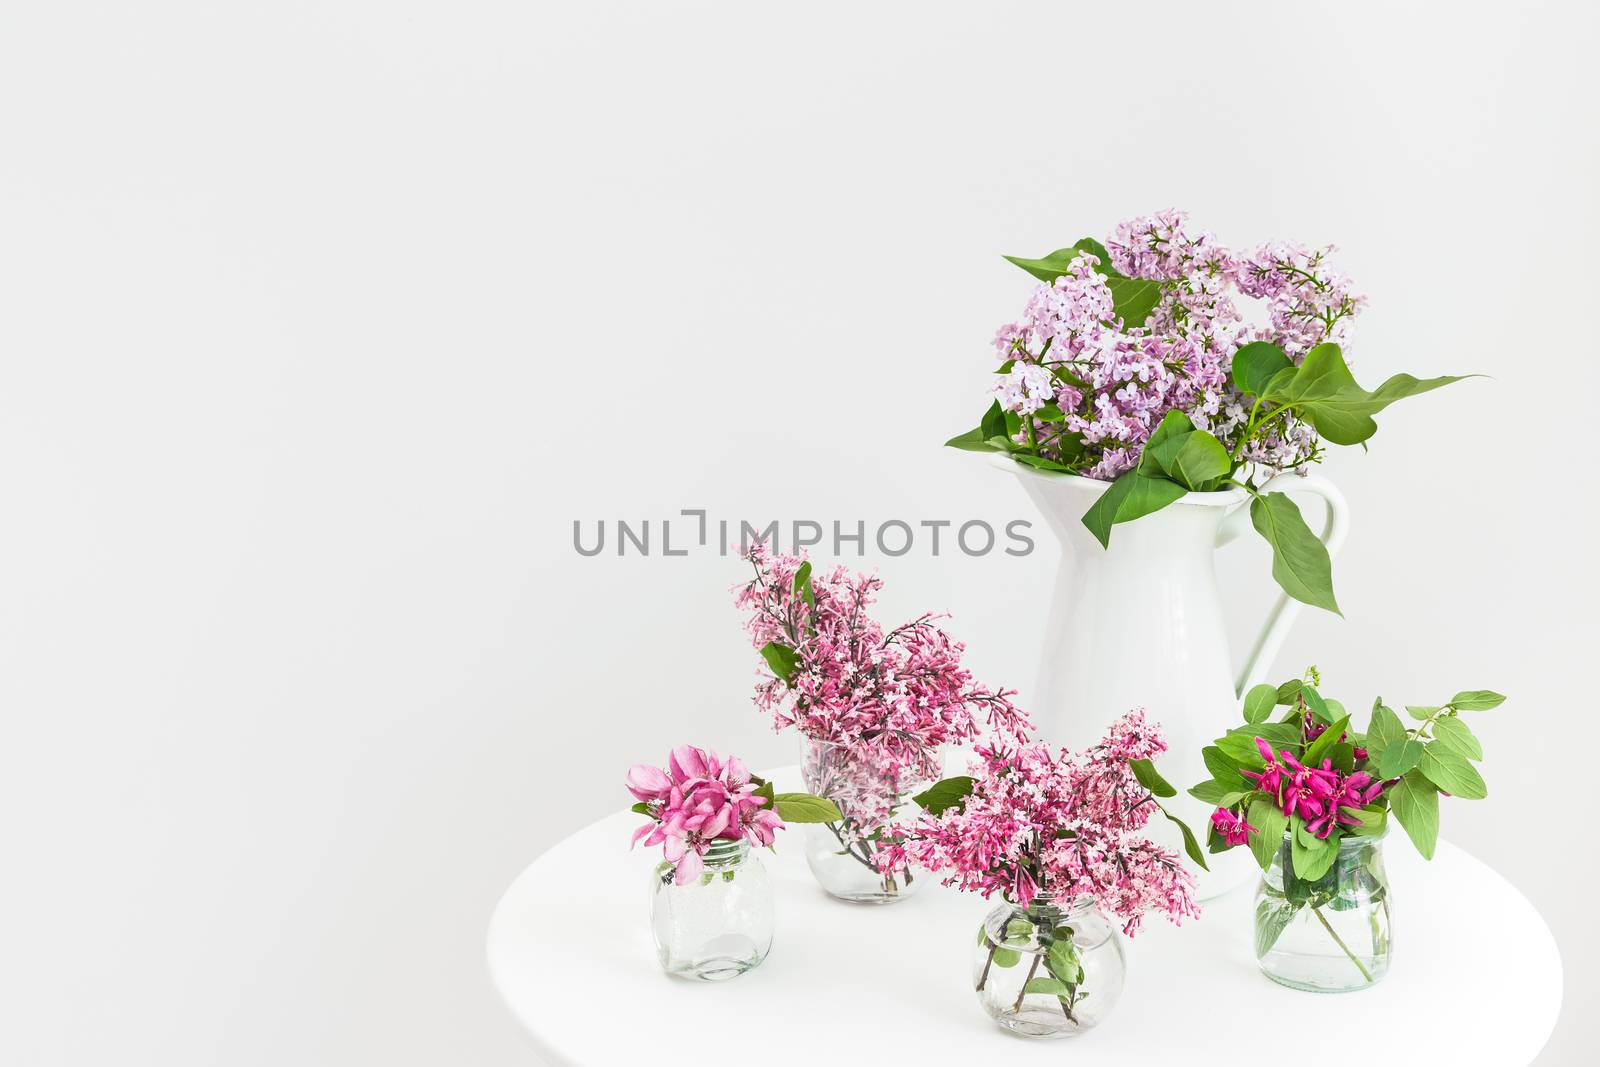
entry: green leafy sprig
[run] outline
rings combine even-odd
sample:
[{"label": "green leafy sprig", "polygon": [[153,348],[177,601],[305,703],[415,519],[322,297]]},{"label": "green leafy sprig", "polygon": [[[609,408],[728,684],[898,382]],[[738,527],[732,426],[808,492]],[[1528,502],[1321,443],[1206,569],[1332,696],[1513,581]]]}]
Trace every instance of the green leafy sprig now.
[{"label": "green leafy sprig", "polygon": [[[1462,715],[1497,708],[1506,698],[1489,690],[1463,690],[1442,705],[1405,707],[1415,724],[1409,727],[1380,698],[1374,701],[1367,731],[1357,733],[1341,702],[1323,697],[1308,679],[1294,679],[1279,686],[1259,685],[1248,691],[1243,702],[1244,724],[1229,731],[1201,752],[1212,778],[1189,789],[1189,795],[1243,818],[1253,830],[1249,847],[1264,870],[1290,833],[1293,870],[1301,877],[1314,880],[1329,871],[1342,835],[1371,836],[1384,834],[1391,813],[1425,858],[1433,858],[1439,829],[1438,798],[1443,794],[1469,799],[1484,799],[1488,789],[1475,763],[1483,759],[1483,747]],[[1263,791],[1242,771],[1261,772],[1266,766],[1255,739],[1264,738],[1277,753],[1287,751],[1306,767],[1319,767],[1325,761],[1346,776],[1361,771],[1389,783],[1373,802],[1352,812],[1361,822],[1359,826],[1341,827],[1322,840],[1307,831],[1303,818],[1282,813],[1277,797]],[[1229,847],[1213,825],[1208,832],[1208,849],[1216,853]],[[1279,707],[1289,708],[1276,722],[1271,718]]]}]

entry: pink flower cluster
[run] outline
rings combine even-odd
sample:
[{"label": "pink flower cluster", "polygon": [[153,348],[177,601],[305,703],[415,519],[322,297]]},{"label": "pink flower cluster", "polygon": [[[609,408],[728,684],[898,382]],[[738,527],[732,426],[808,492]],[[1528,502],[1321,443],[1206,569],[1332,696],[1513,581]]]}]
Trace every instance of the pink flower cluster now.
[{"label": "pink flower cluster", "polygon": [[972,789],[962,805],[896,828],[883,862],[914,863],[944,875],[944,883],[987,896],[997,891],[1021,906],[1043,891],[1063,900],[1091,897],[1106,911],[1122,919],[1126,933],[1134,934],[1147,910],[1161,911],[1174,922],[1200,914],[1192,893],[1192,877],[1174,853],[1136,834],[1157,810],[1157,801],[1137,780],[1128,761],[1152,758],[1166,750],[1158,725],[1146,723],[1141,709],[1117,719],[1099,744],[1078,754],[1036,742],[1018,747],[979,745],[976,750],[982,762]]},{"label": "pink flower cluster", "polygon": [[[1285,815],[1298,816],[1305,822],[1307,831],[1324,840],[1338,827],[1362,824],[1360,819],[1347,813],[1345,809],[1358,809],[1374,802],[1384,790],[1386,784],[1363,771],[1346,774],[1333,768],[1331,760],[1323,760],[1321,767],[1306,767],[1287,750],[1275,755],[1269,742],[1259,737],[1255,743],[1267,765],[1261,772],[1241,771],[1243,775],[1256,783],[1257,788],[1272,796]],[[1227,837],[1214,812],[1213,823]],[[1242,843],[1229,838],[1228,844]]]},{"label": "pink flower cluster", "polygon": [[[1168,411],[1179,410],[1233,451],[1248,422],[1249,402],[1228,380],[1234,352],[1244,343],[1261,339],[1280,345],[1297,364],[1315,343],[1344,340],[1350,320],[1364,304],[1345,276],[1329,268],[1328,249],[1309,251],[1296,245],[1268,244],[1247,255],[1234,255],[1209,232],[1189,232],[1185,213],[1171,210],[1121,222],[1107,243],[1112,268],[1124,276],[1162,283],[1160,299],[1142,326],[1132,327],[1114,316],[1112,294],[1094,252],[1080,252],[1065,275],[1035,288],[1019,320],[999,328],[994,344],[1001,361],[1013,361],[994,389],[1002,408],[1023,417],[1017,443],[1036,443],[1045,457],[1071,461],[1080,440],[1085,448],[1081,473],[1109,481],[1137,464],[1145,442]],[[1318,439],[1310,425],[1288,417],[1248,441],[1240,458],[1274,470],[1302,466],[1317,456]],[[1246,322],[1232,298],[1233,291],[1267,301],[1268,322],[1256,325]]]},{"label": "pink flower cluster", "polygon": [[841,566],[809,577],[809,598],[794,582],[804,558],[771,554],[758,542],[746,554],[756,575],[736,591],[735,604],[749,612],[746,627],[756,648],[774,643],[792,651],[796,665],[786,679],[766,673],[756,692],[756,704],[771,715],[776,729],[793,726],[811,740],[839,744],[889,778],[933,778],[939,774],[938,747],[975,738],[987,728],[1010,740],[1021,740],[1029,729],[1025,714],[1011,703],[1012,691],[991,689],[975,680],[962,661],[965,646],[935,625],[931,614],[887,631],[867,613],[883,583],[875,576],[851,572]]},{"label": "pink flower cluster", "polygon": [[666,769],[644,764],[634,765],[627,774],[627,788],[642,805],[652,821],[635,831],[632,844],[662,845],[665,858],[675,865],[674,881],[683,885],[699,877],[704,866],[702,857],[715,841],[749,839],[753,844],[772,846],[775,831],[786,827],[766,795],[761,795],[744,763],[734,756],[722,762],[714,752],[683,744],[671,750]]}]

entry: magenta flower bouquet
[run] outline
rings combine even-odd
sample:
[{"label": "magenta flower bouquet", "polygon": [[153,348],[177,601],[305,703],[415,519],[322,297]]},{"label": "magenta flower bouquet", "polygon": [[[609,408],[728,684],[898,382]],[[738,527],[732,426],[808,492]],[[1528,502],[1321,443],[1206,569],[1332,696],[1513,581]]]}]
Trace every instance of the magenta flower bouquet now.
[{"label": "magenta flower bouquet", "polygon": [[750,852],[752,844],[770,848],[786,823],[838,819],[839,813],[831,802],[806,794],[775,794],[771,783],[751,774],[737,757],[720,760],[714,752],[683,744],[672,750],[664,769],[641,763],[628,770],[627,787],[637,800],[631,809],[651,820],[633,833],[633,844],[661,845],[665,857],[652,878],[652,929],[660,963],[671,974],[706,980],[732,978],[760,964],[770,949],[773,925],[773,900],[765,868]]},{"label": "magenta flower bouquet", "polygon": [[[1358,733],[1341,703],[1321,696],[1314,667],[1304,679],[1252,688],[1244,700],[1244,722],[1202,751],[1213,778],[1188,791],[1199,800],[1216,805],[1208,835],[1211,852],[1246,844],[1265,873],[1257,898],[1256,953],[1263,970],[1274,979],[1297,988],[1336,991],[1372,985],[1387,972],[1391,956],[1389,889],[1380,846],[1392,815],[1425,858],[1432,858],[1438,836],[1440,795],[1481,800],[1488,790],[1474,763],[1483,757],[1482,747],[1461,714],[1496,708],[1505,698],[1488,690],[1463,691],[1441,706],[1406,706],[1416,725],[1409,727],[1380,699],[1375,701],[1367,731]],[[1277,707],[1289,709],[1273,722]]]},{"label": "magenta flower bouquet", "polygon": [[[1324,444],[1364,444],[1378,429],[1372,417],[1395,401],[1460,380],[1449,376],[1423,380],[1397,373],[1372,392],[1357,384],[1343,356],[1351,325],[1366,301],[1331,263],[1331,251],[1275,242],[1242,253],[1228,249],[1209,232],[1189,230],[1184,212],[1167,211],[1122,222],[1104,243],[1088,237],[1039,259],[1006,258],[1039,280],[1018,320],[1001,327],[993,342],[998,366],[994,400],[979,427],[947,442],[955,448],[1001,453],[1039,470],[1072,474],[1114,483],[1084,515],[1083,522],[1105,546],[1115,525],[1148,515],[1192,493],[1239,487],[1252,494],[1252,523],[1274,549],[1274,576],[1291,597],[1337,612],[1328,554],[1287,494],[1257,492],[1268,477],[1320,461]],[[1265,313],[1252,322],[1235,297],[1258,301]]]},{"label": "magenta flower bouquet", "polygon": [[970,741],[987,731],[1014,743],[1027,736],[1027,717],[1011,703],[1011,691],[992,689],[976,681],[962,662],[964,646],[941,629],[930,613],[888,630],[869,614],[882,580],[839,567],[819,574],[800,556],[772,555],[759,543],[747,553],[755,576],[736,591],[736,605],[748,611],[747,629],[766,666],[754,700],[778,729],[795,728],[805,739],[801,765],[807,788],[838,803],[841,819],[808,835],[807,857],[814,873],[830,892],[847,900],[883,903],[898,899],[916,882],[913,870],[880,863],[881,829],[900,805],[940,773],[940,747]]},{"label": "magenta flower bouquet", "polygon": [[[945,779],[917,798],[924,810],[917,820],[892,828],[884,862],[913,862],[943,876],[944,883],[988,897],[998,893],[1006,900],[988,916],[979,934],[973,981],[983,1007],[1002,1027],[1029,1036],[1064,1036],[1094,1026],[1109,1012],[1122,986],[1124,963],[1115,923],[1132,936],[1146,913],[1155,910],[1176,923],[1200,913],[1192,892],[1193,879],[1177,855],[1138,833],[1158,811],[1182,826],[1156,799],[1176,793],[1155,771],[1151,761],[1166,749],[1159,729],[1134,710],[1115,722],[1100,743],[1082,752],[1056,750],[1040,742],[1019,746],[979,745],[976,775]],[[1191,832],[1182,827],[1191,858],[1203,868],[1205,861]]]}]

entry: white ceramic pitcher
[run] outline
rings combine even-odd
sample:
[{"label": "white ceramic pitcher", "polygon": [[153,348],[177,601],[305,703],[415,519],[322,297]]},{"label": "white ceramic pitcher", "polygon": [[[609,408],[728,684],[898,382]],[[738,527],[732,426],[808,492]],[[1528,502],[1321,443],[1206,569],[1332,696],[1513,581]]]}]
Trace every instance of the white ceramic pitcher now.
[{"label": "white ceramic pitcher", "polygon": [[[1248,688],[1263,681],[1302,605],[1280,593],[1240,670],[1233,669],[1214,567],[1214,551],[1250,525],[1245,491],[1188,494],[1159,512],[1113,527],[1109,548],[1102,547],[1080,520],[1110,483],[1068,475],[1043,473],[995,456],[996,465],[1018,476],[1063,546],[1036,686],[1024,702],[1044,738],[1078,749],[1098,740],[1110,720],[1139,705],[1164,728],[1169,750],[1157,766],[1180,793],[1165,804],[1186,820],[1202,841],[1211,809],[1187,796],[1187,788],[1209,777],[1200,749],[1241,720],[1239,699]],[[1328,517],[1321,537],[1331,556],[1342,544],[1348,528],[1347,501],[1332,483],[1321,477],[1286,474],[1271,479],[1261,491],[1314,494],[1327,501]],[[1209,857],[1214,873],[1200,879],[1201,896],[1214,896],[1240,883],[1254,870],[1247,849]],[[1158,820],[1151,822],[1151,835],[1171,845],[1181,840]]]}]

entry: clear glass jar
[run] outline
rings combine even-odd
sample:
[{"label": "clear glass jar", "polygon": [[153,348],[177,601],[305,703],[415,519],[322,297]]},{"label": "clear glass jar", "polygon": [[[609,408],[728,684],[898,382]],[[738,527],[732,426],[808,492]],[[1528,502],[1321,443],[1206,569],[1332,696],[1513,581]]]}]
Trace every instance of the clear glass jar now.
[{"label": "clear glass jar", "polygon": [[990,912],[980,928],[974,956],[974,983],[982,1007],[1002,1028],[1027,1037],[1069,1037],[1098,1025],[1110,1014],[1122,993],[1126,972],[1121,933],[1087,897],[1063,907],[1046,894],[1039,894],[1024,908],[1006,901]]},{"label": "clear glass jar", "polygon": [[928,879],[921,869],[903,867],[885,872],[878,870],[879,833],[899,809],[912,804],[910,797],[925,788],[937,771],[937,758],[929,755],[926,766],[913,771],[881,765],[855,755],[847,745],[808,739],[802,740],[801,769],[807,792],[832,800],[844,816],[839,823],[805,825],[806,862],[819,883],[833,896],[855,903],[890,904],[915,892]]},{"label": "clear glass jar", "polygon": [[1365,988],[1378,982],[1388,972],[1392,948],[1392,923],[1381,836],[1345,836],[1340,840],[1337,857],[1325,875],[1315,880],[1300,879],[1294,872],[1289,834],[1261,879],[1255,898],[1255,952],[1262,971],[1273,980],[1296,989],[1319,992],[1341,992]]},{"label": "clear glass jar", "polygon": [[655,870],[652,881],[652,931],[660,964],[670,974],[708,981],[731,979],[759,965],[769,953],[773,932],[773,897],[769,875],[747,840],[717,840],[704,855],[704,869],[699,877],[681,886],[674,883],[674,865],[663,861]]}]

